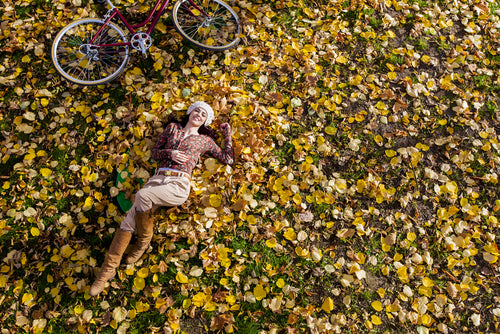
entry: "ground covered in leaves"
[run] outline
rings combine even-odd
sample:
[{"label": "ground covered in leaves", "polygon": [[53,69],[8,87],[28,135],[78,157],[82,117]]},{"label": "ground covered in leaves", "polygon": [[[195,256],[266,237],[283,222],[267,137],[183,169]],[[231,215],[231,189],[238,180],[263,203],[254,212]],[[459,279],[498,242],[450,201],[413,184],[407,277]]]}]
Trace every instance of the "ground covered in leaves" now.
[{"label": "ground covered in leaves", "polygon": [[[500,327],[499,232],[500,117],[498,112],[500,80],[500,4],[492,0],[281,1],[229,0],[244,24],[242,42],[236,49],[218,53],[206,52],[184,43],[174,29],[167,14],[161,19],[148,57],[135,54],[126,72],[112,84],[88,88],[70,85],[55,72],[50,59],[50,43],[60,29],[75,18],[102,15],[105,9],[85,0],[4,0],[0,5],[0,279],[0,328],[3,333],[144,333],[148,332],[171,333],[233,332],[242,333],[495,333]],[[89,298],[88,291],[122,216],[115,198],[120,191],[132,195],[156,167],[150,152],[169,115],[182,115],[190,103],[201,98],[217,109],[217,124],[231,122],[237,161],[233,166],[222,165],[210,157],[202,159],[192,178],[193,190],[186,205],[157,213],[157,232],[148,253],[134,267],[123,267],[99,298]],[[133,19],[143,19],[152,1],[113,1]],[[115,184],[116,173],[130,173],[124,184]]]}]

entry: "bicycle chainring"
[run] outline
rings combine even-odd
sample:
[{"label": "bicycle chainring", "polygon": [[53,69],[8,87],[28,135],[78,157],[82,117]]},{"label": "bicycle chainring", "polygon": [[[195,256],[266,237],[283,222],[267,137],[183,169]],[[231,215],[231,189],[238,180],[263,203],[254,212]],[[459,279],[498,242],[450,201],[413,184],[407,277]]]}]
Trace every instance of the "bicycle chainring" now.
[{"label": "bicycle chainring", "polygon": [[140,51],[144,54],[146,54],[146,50],[147,50],[151,47],[152,43],[152,39],[150,35],[144,32],[139,32],[134,34],[131,38],[130,42],[133,48]]}]

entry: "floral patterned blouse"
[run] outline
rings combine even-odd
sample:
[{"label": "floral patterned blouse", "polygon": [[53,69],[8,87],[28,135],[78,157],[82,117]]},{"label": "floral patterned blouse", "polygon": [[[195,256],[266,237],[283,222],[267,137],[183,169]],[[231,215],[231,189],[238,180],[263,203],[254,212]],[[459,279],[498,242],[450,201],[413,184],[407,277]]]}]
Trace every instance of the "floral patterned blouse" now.
[{"label": "floral patterned blouse", "polygon": [[[158,140],[155,146],[152,150],[152,156],[158,163],[158,168],[169,168],[179,170],[190,174],[197,163],[200,156],[208,152],[220,161],[226,164],[232,164],[234,160],[231,137],[226,131],[223,133],[225,138],[225,149],[223,150],[215,143],[213,139],[205,135],[191,135],[184,138],[184,133],[180,124],[176,123],[170,123],[166,128]],[[171,155],[173,150],[178,150],[183,152],[190,157],[185,163],[181,164],[174,161]]]}]

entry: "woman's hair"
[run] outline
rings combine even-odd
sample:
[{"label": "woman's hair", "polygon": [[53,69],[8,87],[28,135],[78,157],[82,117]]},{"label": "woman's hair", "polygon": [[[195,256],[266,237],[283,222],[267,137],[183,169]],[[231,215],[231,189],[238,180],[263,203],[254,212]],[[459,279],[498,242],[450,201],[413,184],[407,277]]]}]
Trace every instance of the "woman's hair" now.
[{"label": "woman's hair", "polygon": [[[168,118],[167,121],[166,126],[171,123],[180,123],[183,128],[186,124],[187,124],[189,120],[189,116],[185,115],[180,121],[175,113],[171,113]],[[214,140],[216,140],[217,136],[214,130],[209,127],[203,125],[199,128],[198,133],[204,135],[205,135],[213,139]]]}]

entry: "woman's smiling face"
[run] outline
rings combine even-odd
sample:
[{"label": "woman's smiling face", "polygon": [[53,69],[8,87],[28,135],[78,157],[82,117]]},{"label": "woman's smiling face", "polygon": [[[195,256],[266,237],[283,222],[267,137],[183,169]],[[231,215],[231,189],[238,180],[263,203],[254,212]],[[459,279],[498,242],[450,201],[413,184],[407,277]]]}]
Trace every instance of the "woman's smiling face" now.
[{"label": "woman's smiling face", "polygon": [[202,108],[196,108],[190,113],[189,118],[189,122],[194,126],[198,127],[202,126],[205,122],[208,116],[208,113]]}]

